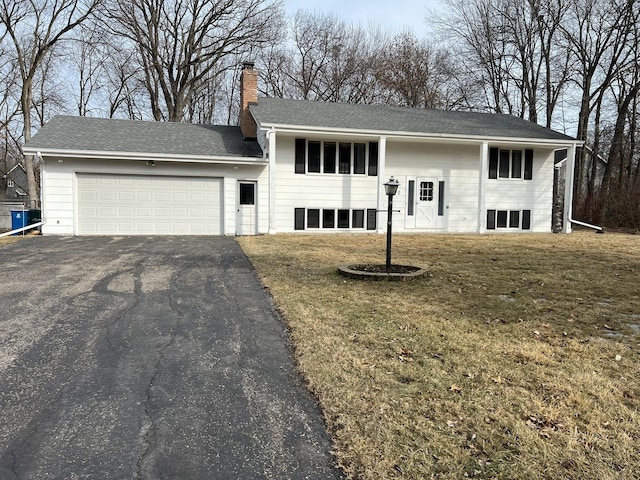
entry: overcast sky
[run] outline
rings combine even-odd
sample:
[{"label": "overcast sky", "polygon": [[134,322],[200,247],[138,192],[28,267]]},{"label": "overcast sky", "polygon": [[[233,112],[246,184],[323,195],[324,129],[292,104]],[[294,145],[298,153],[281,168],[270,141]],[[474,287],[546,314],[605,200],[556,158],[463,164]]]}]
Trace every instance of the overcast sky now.
[{"label": "overcast sky", "polygon": [[344,19],[359,23],[365,26],[370,22],[378,24],[385,30],[390,30],[394,32],[399,32],[407,28],[411,29],[419,36],[429,30],[424,18],[430,8],[436,10],[441,8],[439,0],[325,0],[284,0],[287,13],[292,14],[301,9],[312,12],[333,13]]}]

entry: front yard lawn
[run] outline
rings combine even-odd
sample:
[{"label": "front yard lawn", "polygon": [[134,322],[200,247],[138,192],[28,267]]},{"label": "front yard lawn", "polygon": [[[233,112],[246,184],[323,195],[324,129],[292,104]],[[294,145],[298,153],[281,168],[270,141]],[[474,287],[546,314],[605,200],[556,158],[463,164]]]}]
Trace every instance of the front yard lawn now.
[{"label": "front yard lawn", "polygon": [[592,479],[637,478],[640,461],[640,236],[580,232],[569,235],[394,235],[393,262],[429,267],[431,278],[406,283],[357,281],[338,276],[336,266],[346,263],[384,263],[385,239],[383,235],[277,235],[239,239],[289,326],[300,369],[324,411],[340,465],[351,478],[380,480],[401,478]]}]

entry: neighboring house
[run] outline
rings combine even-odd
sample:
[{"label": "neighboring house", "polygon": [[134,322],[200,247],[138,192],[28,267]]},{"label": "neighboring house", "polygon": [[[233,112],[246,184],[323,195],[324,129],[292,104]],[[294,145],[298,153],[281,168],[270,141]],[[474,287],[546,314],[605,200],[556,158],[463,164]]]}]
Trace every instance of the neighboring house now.
[{"label": "neighboring house", "polygon": [[17,164],[0,177],[0,231],[10,230],[12,226],[12,220],[11,211],[22,210],[28,207],[29,202],[26,171],[21,164]]},{"label": "neighboring house", "polygon": [[27,177],[26,170],[22,164],[17,164],[1,177],[0,188],[0,200],[5,200],[13,202],[18,200],[22,202],[28,202],[29,198],[28,196]]},{"label": "neighboring house", "polygon": [[[245,64],[242,78],[240,127],[227,127],[56,116],[25,145],[23,152],[40,156],[44,234],[96,235],[174,234],[233,235],[292,232],[384,232],[387,200],[383,185],[392,176],[401,183],[394,201],[394,232],[551,232],[555,151],[565,149],[573,159],[578,140],[515,117],[503,115],[257,98],[257,73],[251,64]],[[564,219],[570,219],[571,189],[566,189]],[[563,221],[563,232],[572,230],[569,221]]]}]

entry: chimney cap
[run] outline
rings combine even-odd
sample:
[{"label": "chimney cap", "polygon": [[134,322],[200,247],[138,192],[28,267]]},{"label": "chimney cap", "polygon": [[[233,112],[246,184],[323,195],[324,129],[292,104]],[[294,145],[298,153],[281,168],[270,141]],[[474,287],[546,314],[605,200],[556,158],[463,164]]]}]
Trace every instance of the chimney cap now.
[{"label": "chimney cap", "polygon": [[255,62],[251,60],[247,60],[242,63],[243,67],[243,69],[251,70],[254,68]]}]

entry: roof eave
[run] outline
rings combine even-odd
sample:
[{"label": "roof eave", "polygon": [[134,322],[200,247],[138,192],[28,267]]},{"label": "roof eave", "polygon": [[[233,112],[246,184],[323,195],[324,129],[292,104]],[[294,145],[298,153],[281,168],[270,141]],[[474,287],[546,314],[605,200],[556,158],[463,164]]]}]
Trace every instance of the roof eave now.
[{"label": "roof eave", "polygon": [[266,165],[269,161],[263,157],[217,156],[188,155],[165,154],[141,152],[123,152],[101,151],[79,150],[55,149],[32,147],[24,146],[22,151],[26,154],[37,155],[41,157],[79,158],[109,160],[160,161],[168,161],[180,163],[200,163],[221,164]]},{"label": "roof eave", "polygon": [[339,134],[376,137],[382,137],[393,138],[407,140],[433,140],[449,142],[482,143],[486,141],[503,144],[516,144],[573,145],[579,146],[585,143],[579,140],[568,137],[565,139],[559,139],[524,137],[488,136],[476,135],[462,135],[398,131],[351,129],[325,127],[293,125],[272,123],[259,123],[259,128],[265,130],[274,129],[283,133],[302,134],[307,134],[311,133],[319,135],[326,134],[340,135]]}]

